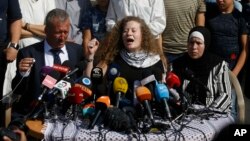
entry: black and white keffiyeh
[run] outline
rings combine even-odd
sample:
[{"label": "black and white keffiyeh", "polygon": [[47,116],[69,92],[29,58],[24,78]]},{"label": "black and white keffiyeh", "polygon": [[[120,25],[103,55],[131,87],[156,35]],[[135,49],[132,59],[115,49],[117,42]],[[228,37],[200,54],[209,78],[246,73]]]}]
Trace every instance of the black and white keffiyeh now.
[{"label": "black and white keffiyeh", "polygon": [[130,52],[132,53],[125,51],[127,50],[123,49],[120,51],[120,55],[125,62],[131,66],[138,68],[146,68],[151,66],[155,64],[160,60],[160,56],[156,54],[150,53],[148,53],[142,50],[138,52]]}]

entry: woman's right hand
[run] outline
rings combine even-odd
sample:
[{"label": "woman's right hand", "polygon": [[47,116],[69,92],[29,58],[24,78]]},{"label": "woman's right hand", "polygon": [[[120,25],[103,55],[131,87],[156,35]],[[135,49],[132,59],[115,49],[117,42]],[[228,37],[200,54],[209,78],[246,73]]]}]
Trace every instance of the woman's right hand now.
[{"label": "woman's right hand", "polygon": [[99,46],[99,41],[95,38],[91,40],[90,40],[87,45],[87,57],[86,55],[87,59],[93,59],[96,52]]}]

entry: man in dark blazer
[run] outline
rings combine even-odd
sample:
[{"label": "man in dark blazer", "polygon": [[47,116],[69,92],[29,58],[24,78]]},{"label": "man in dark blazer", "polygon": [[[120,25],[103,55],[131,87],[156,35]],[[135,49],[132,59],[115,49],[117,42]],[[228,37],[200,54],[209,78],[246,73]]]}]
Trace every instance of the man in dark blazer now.
[{"label": "man in dark blazer", "polygon": [[19,50],[17,58],[17,71],[16,76],[13,80],[12,85],[15,95],[16,94],[22,95],[21,96],[20,100],[13,105],[13,111],[24,115],[29,113],[33,107],[32,102],[37,99],[42,92],[41,85],[42,81],[41,73],[41,69],[45,66],[54,66],[54,56],[50,49],[59,50],[60,54],[59,55],[61,62],[68,60],[71,66],[75,67],[83,58],[83,53],[82,48],[79,44],[71,43],[66,42],[68,35],[70,27],[70,22],[68,14],[63,10],[59,9],[55,9],[50,11],[47,15],[45,20],[46,24],[45,30],[46,38],[44,41],[34,44],[20,50]]}]

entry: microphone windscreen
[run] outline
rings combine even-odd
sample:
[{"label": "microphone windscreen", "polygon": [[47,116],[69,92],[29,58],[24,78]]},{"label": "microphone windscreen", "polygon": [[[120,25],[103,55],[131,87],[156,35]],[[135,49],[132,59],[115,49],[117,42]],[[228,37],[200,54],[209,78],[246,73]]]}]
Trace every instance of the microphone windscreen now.
[{"label": "microphone windscreen", "polygon": [[92,91],[87,87],[81,84],[77,83],[76,84],[75,82],[74,87],[76,87],[80,88],[83,94],[84,98],[85,99],[92,96]]},{"label": "microphone windscreen", "polygon": [[80,104],[83,100],[84,96],[83,98],[83,92],[81,88],[77,87],[73,87],[69,90],[68,95],[67,97],[70,102],[70,103],[75,104]]},{"label": "microphone windscreen", "polygon": [[87,76],[82,76],[75,81],[77,83],[78,83],[82,84],[87,87],[90,88],[92,87],[92,83],[91,79]]},{"label": "microphone windscreen", "polygon": [[128,88],[128,84],[125,78],[121,77],[116,77],[113,84],[113,89],[114,93],[122,92],[124,94],[127,92]]},{"label": "microphone windscreen", "polygon": [[111,130],[120,132],[123,131],[129,131],[127,130],[131,129],[131,125],[129,117],[120,109],[115,107],[111,107],[107,109],[105,113],[104,120],[104,125],[105,127],[109,127]]},{"label": "microphone windscreen", "polygon": [[57,71],[53,70],[47,75],[46,76],[42,82],[42,85],[47,87],[51,89],[53,88],[57,81],[60,77],[60,73]]},{"label": "microphone windscreen", "polygon": [[159,83],[157,85],[156,83],[155,92],[156,100],[159,101],[160,101],[165,98],[165,99],[169,99],[169,92],[165,84]]},{"label": "microphone windscreen", "polygon": [[169,88],[180,87],[181,83],[180,79],[176,74],[172,72],[168,72],[168,73],[165,80],[167,85]]},{"label": "microphone windscreen", "polygon": [[110,100],[109,96],[100,96],[96,101],[95,105],[96,103],[96,109],[99,109],[103,110],[108,109],[106,108],[110,106]]},{"label": "microphone windscreen", "polygon": [[73,67],[69,60],[65,60],[62,64],[62,66],[64,66],[70,68],[70,70],[73,70]]},{"label": "microphone windscreen", "polygon": [[107,77],[109,81],[113,81],[114,79],[120,75],[120,66],[118,64],[114,63],[110,64],[108,71],[108,77]]},{"label": "microphone windscreen", "polygon": [[95,105],[92,103],[88,103],[90,104],[87,104],[82,107],[82,111],[83,117],[88,118],[89,117],[93,117],[95,113]]},{"label": "microphone windscreen", "polygon": [[52,67],[48,66],[43,66],[41,69],[41,75],[44,77],[50,73],[53,69]]},{"label": "microphone windscreen", "polygon": [[98,67],[94,67],[91,72],[91,78],[92,82],[96,84],[100,84],[102,82],[103,78],[103,73],[102,68]]},{"label": "microphone windscreen", "polygon": [[140,86],[136,88],[136,93],[137,99],[141,102],[146,101],[144,100],[149,100],[149,102],[152,98],[151,92],[150,91],[147,87],[143,86]]},{"label": "microphone windscreen", "polygon": [[54,64],[53,67],[53,69],[64,74],[66,74],[70,71],[70,67],[59,65],[58,64]]},{"label": "microphone windscreen", "polygon": [[54,85],[54,88],[58,90],[59,90],[60,93],[57,93],[57,96],[60,98],[65,99],[66,96],[68,92],[72,85],[73,84],[74,84],[71,79],[67,79],[69,80],[61,80]]}]

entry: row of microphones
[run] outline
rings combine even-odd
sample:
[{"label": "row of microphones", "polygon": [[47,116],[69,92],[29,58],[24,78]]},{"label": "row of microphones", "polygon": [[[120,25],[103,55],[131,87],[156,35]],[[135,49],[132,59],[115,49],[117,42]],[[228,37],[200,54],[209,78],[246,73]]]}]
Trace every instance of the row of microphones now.
[{"label": "row of microphones", "polygon": [[46,102],[50,104],[55,102],[55,98],[64,100],[67,96],[68,92],[74,83],[72,78],[71,80],[70,78],[71,76],[79,70],[79,71],[86,68],[86,63],[82,62],[78,63],[75,67],[77,68],[73,69],[70,65],[69,61],[67,60],[62,63],[62,65],[55,64],[52,66],[45,66],[41,68],[41,76],[42,80],[41,89],[41,93],[37,98],[37,99],[32,102],[33,106],[32,104],[33,109],[32,110],[29,114],[31,115],[31,118],[36,118],[42,112],[47,111],[46,106],[47,106]]},{"label": "row of microphones", "polygon": [[68,92],[67,99],[69,102],[73,107],[73,119],[76,120],[77,116],[78,118],[79,108],[80,106],[84,100],[92,96],[92,91],[87,87],[81,84],[76,83],[76,84],[72,85],[74,86],[70,88]]},{"label": "row of microphones", "polygon": [[39,101],[41,101],[43,97],[43,95],[49,91],[49,90],[53,88],[57,81],[60,77],[60,73],[57,71],[53,70],[51,71],[47,74],[42,82],[41,88],[42,90],[42,92],[38,98]]}]

